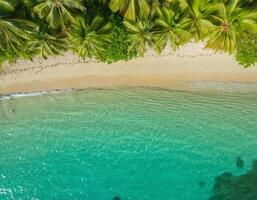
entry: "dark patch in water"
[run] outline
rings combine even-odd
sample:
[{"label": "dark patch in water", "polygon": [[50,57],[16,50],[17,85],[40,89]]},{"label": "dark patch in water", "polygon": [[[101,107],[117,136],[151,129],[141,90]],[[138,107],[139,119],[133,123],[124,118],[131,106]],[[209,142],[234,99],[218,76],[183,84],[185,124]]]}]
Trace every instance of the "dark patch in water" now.
[{"label": "dark patch in water", "polygon": [[255,160],[252,165],[252,169],[245,174],[239,176],[235,176],[232,174],[227,172],[215,178],[215,182],[213,190],[213,196],[208,200],[257,200],[257,160]]},{"label": "dark patch in water", "polygon": [[244,166],[244,162],[241,157],[237,157],[236,162],[236,167],[240,169],[242,169]]},{"label": "dark patch in water", "polygon": [[118,196],[114,196],[112,200],[120,200],[122,199]]},{"label": "dark patch in water", "polygon": [[198,183],[200,188],[204,188],[206,186],[206,182],[201,180],[202,181],[198,181],[200,182]]}]

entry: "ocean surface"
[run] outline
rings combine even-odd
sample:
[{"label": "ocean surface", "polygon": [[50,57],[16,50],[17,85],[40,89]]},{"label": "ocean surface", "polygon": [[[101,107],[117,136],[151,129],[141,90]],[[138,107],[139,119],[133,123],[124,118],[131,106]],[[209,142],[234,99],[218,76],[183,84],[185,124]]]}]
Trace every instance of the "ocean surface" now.
[{"label": "ocean surface", "polygon": [[[211,197],[215,177],[227,171],[236,175],[244,173],[250,169],[252,160],[257,159],[257,94],[248,94],[217,92],[183,92],[149,88],[126,88],[121,89],[90,89],[82,91],[71,91],[63,93],[46,94],[39,96],[22,97],[0,100],[0,199],[39,200],[68,200],[72,199],[89,200],[206,200]],[[244,167],[239,169],[236,165],[237,156],[244,160]]]}]

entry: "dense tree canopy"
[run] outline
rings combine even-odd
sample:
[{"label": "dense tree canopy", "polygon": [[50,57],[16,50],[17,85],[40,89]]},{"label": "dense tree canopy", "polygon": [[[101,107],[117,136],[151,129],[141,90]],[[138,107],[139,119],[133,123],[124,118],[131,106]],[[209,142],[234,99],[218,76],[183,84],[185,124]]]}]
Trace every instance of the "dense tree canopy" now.
[{"label": "dense tree canopy", "polygon": [[257,35],[255,34],[250,34],[244,36],[239,39],[238,44],[236,56],[237,61],[242,65],[246,67],[249,67],[254,64],[257,63]]},{"label": "dense tree canopy", "polygon": [[[192,39],[197,42],[202,40],[206,42],[206,48],[211,48],[217,51],[222,51],[237,55],[241,64],[248,63],[247,66],[255,63],[255,55],[251,55],[251,61],[242,63],[242,59],[246,57],[247,51],[242,50],[243,44],[248,44],[248,51],[253,44],[256,49],[256,43],[246,42],[257,36],[257,1],[253,0],[0,0],[0,63],[7,61],[14,61],[18,57],[33,59],[34,56],[41,56],[47,58],[48,56],[57,55],[69,50],[77,54],[83,58],[94,57],[98,59],[109,63],[121,60],[127,60],[139,55],[143,56],[146,48],[154,48],[159,54],[164,49],[166,45],[171,45],[174,50]],[[251,54],[257,53],[252,51]]]}]

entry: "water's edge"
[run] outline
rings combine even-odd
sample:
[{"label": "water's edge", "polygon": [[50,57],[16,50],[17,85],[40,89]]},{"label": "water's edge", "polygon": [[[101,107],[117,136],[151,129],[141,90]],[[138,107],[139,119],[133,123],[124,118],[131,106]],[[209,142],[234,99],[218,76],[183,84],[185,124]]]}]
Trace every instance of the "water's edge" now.
[{"label": "water's edge", "polygon": [[148,88],[162,90],[179,91],[200,92],[223,93],[257,93],[257,83],[248,83],[230,82],[226,82],[204,81],[193,81],[191,82],[187,82],[183,84],[175,86],[171,88],[167,88],[163,87],[162,88],[158,87],[134,86],[136,87],[129,86],[117,87],[101,87],[97,88],[95,87],[91,87],[83,89],[75,89],[77,88],[66,89],[44,90],[40,91],[24,92],[12,93],[4,94],[0,94],[0,100],[3,100],[21,97],[39,96],[58,93],[65,93],[77,91],[89,90],[112,89],[117,89],[140,88]]}]

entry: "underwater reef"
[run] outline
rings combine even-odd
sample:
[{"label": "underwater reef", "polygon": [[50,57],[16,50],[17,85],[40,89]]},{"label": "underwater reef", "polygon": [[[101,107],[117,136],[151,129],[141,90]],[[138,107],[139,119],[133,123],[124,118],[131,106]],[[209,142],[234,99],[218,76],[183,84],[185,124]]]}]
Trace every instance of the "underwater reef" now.
[{"label": "underwater reef", "polygon": [[254,160],[252,164],[252,169],[243,175],[235,176],[233,174],[226,172],[215,178],[215,181],[213,189],[213,195],[208,199],[211,200],[257,200],[257,160]]}]

